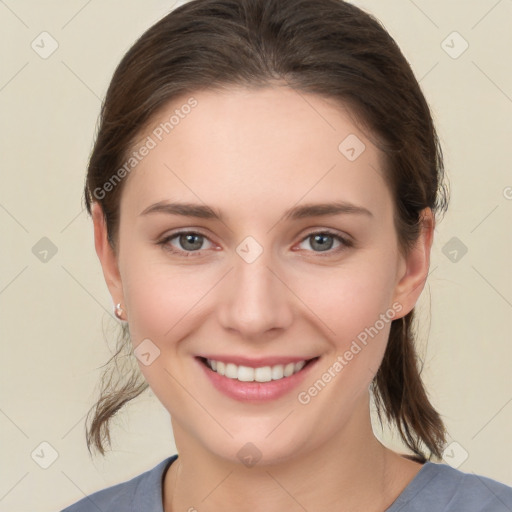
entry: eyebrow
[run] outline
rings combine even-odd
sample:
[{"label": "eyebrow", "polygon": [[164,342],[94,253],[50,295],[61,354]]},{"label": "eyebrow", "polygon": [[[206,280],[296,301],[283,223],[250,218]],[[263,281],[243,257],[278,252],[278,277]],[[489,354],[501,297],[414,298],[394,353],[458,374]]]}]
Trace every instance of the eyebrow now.
[{"label": "eyebrow", "polygon": [[[283,220],[296,220],[310,217],[323,216],[331,216],[343,214],[356,214],[374,217],[373,213],[369,210],[361,206],[345,201],[336,201],[327,203],[311,203],[293,207],[287,210],[283,216]],[[203,205],[183,202],[173,202],[161,201],[147,207],[138,215],[143,216],[155,213],[164,213],[170,215],[174,215],[206,219],[218,220],[224,222],[224,217],[221,212],[207,205]]]}]

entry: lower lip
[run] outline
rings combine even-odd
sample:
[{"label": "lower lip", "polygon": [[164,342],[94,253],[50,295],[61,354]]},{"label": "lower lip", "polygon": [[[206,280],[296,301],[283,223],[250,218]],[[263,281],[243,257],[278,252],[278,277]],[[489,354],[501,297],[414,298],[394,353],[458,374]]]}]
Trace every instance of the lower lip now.
[{"label": "lower lip", "polygon": [[223,376],[212,370],[199,358],[195,358],[198,363],[212,383],[215,388],[227,396],[236,400],[244,402],[265,402],[277,399],[287,394],[301,383],[317,363],[319,358],[312,360],[299,371],[291,376],[276,380],[265,382],[244,382]]}]

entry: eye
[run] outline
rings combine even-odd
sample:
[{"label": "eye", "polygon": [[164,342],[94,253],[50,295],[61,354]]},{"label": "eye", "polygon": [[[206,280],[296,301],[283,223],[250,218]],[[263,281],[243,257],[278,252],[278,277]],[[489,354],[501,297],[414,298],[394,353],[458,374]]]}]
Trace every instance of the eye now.
[{"label": "eye", "polygon": [[[180,231],[167,236],[157,243],[167,251],[174,254],[185,257],[197,257],[202,255],[204,241],[211,243],[208,238],[204,235],[198,232],[192,231]],[[338,253],[354,245],[351,240],[336,233],[324,230],[310,233],[302,239],[301,244],[307,241],[312,240],[310,245],[314,250],[308,252],[323,253],[327,254],[318,254],[321,256],[330,256]],[[339,245],[333,249],[333,240],[337,241]],[[177,244],[171,244],[174,240]]]},{"label": "eye", "polygon": [[[193,256],[191,257],[199,256],[201,252],[201,248],[205,240],[209,239],[200,233],[191,231],[182,231],[169,235],[157,243],[162,246],[166,250],[172,253],[187,257]],[[178,246],[178,248],[170,242],[176,239]]]},{"label": "eye", "polygon": [[[343,237],[339,234],[328,231],[311,232],[303,239],[301,243],[311,240],[310,246],[314,249],[313,252],[324,253],[328,254],[319,254],[322,256],[328,256],[339,252],[353,246],[353,242],[347,238]],[[333,239],[339,242],[340,245],[333,250],[331,250],[333,246]]]}]

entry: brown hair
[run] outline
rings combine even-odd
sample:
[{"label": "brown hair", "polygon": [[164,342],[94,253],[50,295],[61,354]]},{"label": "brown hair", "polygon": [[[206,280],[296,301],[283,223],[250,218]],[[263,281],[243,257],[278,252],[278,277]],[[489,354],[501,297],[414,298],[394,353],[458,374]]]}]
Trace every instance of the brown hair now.
[{"label": "brown hair", "polygon": [[[448,203],[448,188],[443,184],[444,172],[442,152],[428,105],[408,63],[393,39],[375,17],[342,0],[192,0],[171,12],[145,32],[125,55],[115,71],[102,106],[99,129],[89,163],[84,196],[89,215],[93,200],[101,204],[111,246],[116,251],[119,222],[119,203],[125,180],[106,188],[129,157],[132,146],[163,107],[178,97],[201,90],[236,86],[257,88],[284,82],[295,90],[321,95],[345,106],[374,136],[375,144],[385,155],[384,174],[395,201],[394,220],[401,252],[406,256],[418,237],[422,226],[421,211],[429,206],[435,215],[446,210]],[[396,425],[404,442],[422,461],[426,460],[421,443],[431,452],[427,459],[441,458],[446,432],[443,422],[430,402],[421,380],[412,327],[415,309],[392,323],[386,352],[371,386],[380,421],[382,408],[388,420]],[[117,349],[103,375],[101,395],[94,407],[93,421],[86,431],[87,447],[95,446],[103,456],[105,438],[110,445],[109,422],[120,408],[149,387],[136,367],[119,373],[118,360],[122,351],[130,359],[129,331],[124,327]]]}]

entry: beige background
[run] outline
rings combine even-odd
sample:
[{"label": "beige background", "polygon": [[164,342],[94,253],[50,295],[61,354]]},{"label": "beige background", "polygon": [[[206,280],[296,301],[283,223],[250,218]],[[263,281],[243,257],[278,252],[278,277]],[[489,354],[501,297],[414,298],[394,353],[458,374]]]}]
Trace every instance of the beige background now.
[{"label": "beige background", "polygon": [[[107,361],[117,327],[112,315],[112,305],[94,249],[92,223],[82,208],[81,197],[87,159],[92,145],[99,108],[115,66],[137,37],[175,5],[173,1],[65,0],[47,2],[0,0],[1,67],[0,93],[2,149],[0,203],[0,303],[2,334],[0,425],[3,448],[0,484],[0,510],[12,512],[55,512],[94,491],[128,479],[148,469],[175,452],[168,413],[149,391],[121,412],[113,430],[114,448],[105,459],[89,460],[84,437],[84,416],[96,397],[100,366]],[[432,108],[443,145],[452,198],[449,212],[436,229],[430,277],[418,305],[422,312],[422,353],[425,360],[424,377],[434,403],[445,420],[453,442],[446,460],[463,471],[489,476],[512,486],[512,387],[510,367],[512,356],[512,291],[511,254],[512,180],[511,165],[512,73],[510,64],[512,1],[371,0],[353,2],[375,14],[395,38],[411,64]],[[58,252],[43,262],[32,251],[43,236],[51,240]],[[49,36],[39,36],[45,30],[59,43],[56,52],[44,59],[30,46],[46,37],[45,49],[51,49]],[[44,470],[30,455],[43,450],[47,463],[51,448],[41,442],[49,443],[59,456]],[[376,434],[391,447],[406,452],[388,432],[381,433],[376,423]],[[452,261],[455,244],[467,246],[467,253]],[[463,43],[454,30],[470,45],[465,52],[453,59]]]}]

